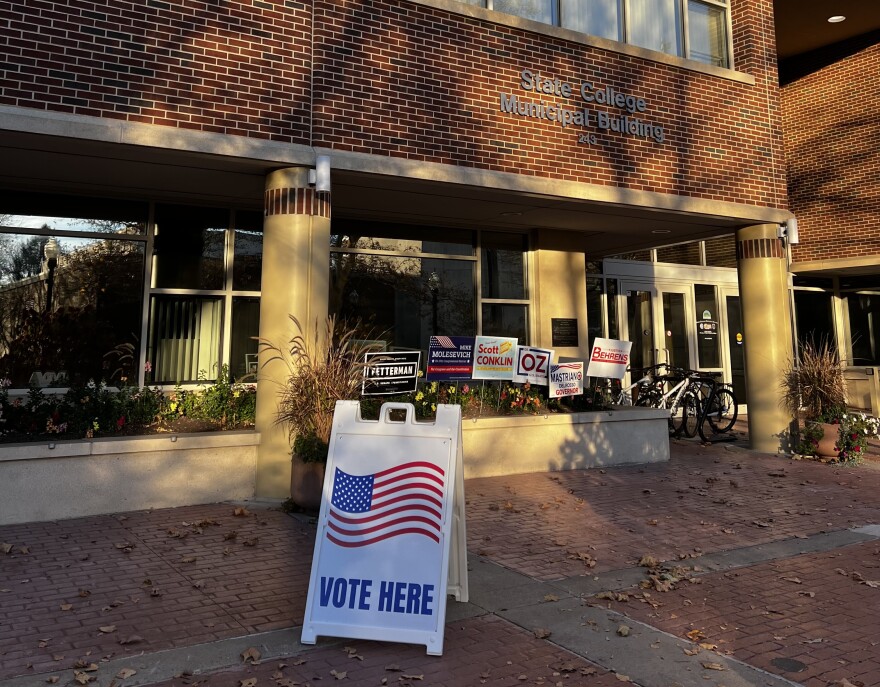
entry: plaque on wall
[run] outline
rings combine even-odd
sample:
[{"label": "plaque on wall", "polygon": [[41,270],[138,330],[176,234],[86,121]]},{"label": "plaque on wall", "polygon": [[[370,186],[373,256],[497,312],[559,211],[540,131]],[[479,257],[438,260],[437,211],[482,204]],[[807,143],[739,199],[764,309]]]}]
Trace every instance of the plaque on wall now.
[{"label": "plaque on wall", "polygon": [[576,347],[579,345],[578,340],[578,320],[575,318],[551,318],[552,347]]}]

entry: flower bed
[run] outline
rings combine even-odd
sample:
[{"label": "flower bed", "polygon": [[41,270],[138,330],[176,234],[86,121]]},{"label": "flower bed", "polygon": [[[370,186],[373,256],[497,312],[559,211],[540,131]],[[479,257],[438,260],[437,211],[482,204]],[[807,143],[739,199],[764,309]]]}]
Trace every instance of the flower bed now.
[{"label": "flower bed", "polygon": [[170,391],[147,387],[124,387],[117,389],[94,383],[70,387],[67,391],[56,394],[48,393],[38,388],[31,388],[25,396],[11,396],[8,380],[0,380],[0,442],[16,442],[140,435],[161,432],[185,432],[252,428],[254,424],[256,393],[255,384],[230,384],[226,370],[221,370],[220,380],[214,383],[202,383],[195,389],[176,388]]}]

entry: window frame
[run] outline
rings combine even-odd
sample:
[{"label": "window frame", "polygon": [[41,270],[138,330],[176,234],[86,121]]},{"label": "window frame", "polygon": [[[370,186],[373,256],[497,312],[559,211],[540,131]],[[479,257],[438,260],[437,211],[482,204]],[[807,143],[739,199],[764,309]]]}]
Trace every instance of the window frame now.
[{"label": "window frame", "polygon": [[[674,0],[680,19],[676,30],[681,32],[681,53],[667,53],[631,43],[631,28],[628,20],[629,4],[630,0],[618,0],[618,6],[621,40],[613,41],[646,50],[683,59],[716,68],[734,70],[731,10],[729,0]],[[724,14],[725,44],[725,55],[724,64],[718,65],[695,59],[691,55],[689,31],[689,5],[691,1],[702,5],[721,9]],[[581,33],[575,29],[564,26],[562,22],[563,14],[560,0],[549,0],[551,4],[551,14],[554,20],[547,25]],[[465,0],[463,4],[473,5],[529,21],[536,21],[519,15],[503,12],[494,8],[495,0],[479,0],[471,3]],[[605,40],[614,40],[600,36],[596,37]]]}]

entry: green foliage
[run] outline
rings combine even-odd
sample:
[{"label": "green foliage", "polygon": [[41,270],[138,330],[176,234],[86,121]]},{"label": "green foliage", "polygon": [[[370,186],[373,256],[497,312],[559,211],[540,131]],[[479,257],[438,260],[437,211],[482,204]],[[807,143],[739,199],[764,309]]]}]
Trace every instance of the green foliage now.
[{"label": "green foliage", "polygon": [[73,439],[120,434],[133,435],[173,429],[174,423],[184,418],[204,421],[200,429],[244,427],[252,427],[255,421],[256,389],[254,385],[231,384],[226,374],[215,384],[205,384],[197,390],[184,390],[178,387],[168,394],[157,388],[123,387],[117,391],[102,384],[72,385],[63,396],[49,396],[41,389],[32,386],[25,397],[10,398],[8,380],[0,380],[0,441],[20,441],[41,440],[48,437]]},{"label": "green foliage", "polygon": [[582,395],[559,399],[548,398],[547,387],[534,387],[527,383],[520,385],[507,382],[420,382],[416,392],[391,396],[367,397],[361,399],[362,416],[371,419],[378,418],[381,405],[386,402],[399,402],[414,404],[417,420],[433,419],[438,404],[457,404],[461,406],[463,417],[471,418],[509,415],[584,412],[607,409],[608,405],[601,389],[589,389]]}]

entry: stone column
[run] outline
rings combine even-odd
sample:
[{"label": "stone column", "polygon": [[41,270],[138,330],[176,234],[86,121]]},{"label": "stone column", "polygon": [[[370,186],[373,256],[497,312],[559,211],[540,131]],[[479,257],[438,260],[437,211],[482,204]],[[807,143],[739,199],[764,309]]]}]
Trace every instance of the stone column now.
[{"label": "stone column", "polygon": [[787,447],[786,438],[791,419],[781,405],[783,372],[790,363],[792,354],[792,330],[788,294],[788,272],[784,244],[777,237],[777,224],[763,224],[740,228],[736,234],[739,288],[742,308],[744,334],[749,430],[751,447],[756,450],[774,453]]},{"label": "stone column", "polygon": [[[312,338],[316,329],[323,331],[328,309],[329,278],[330,206],[329,193],[318,193],[308,185],[308,168],[285,168],[267,175],[264,203],[264,226],[259,337],[284,349],[296,331],[290,316],[296,317],[308,338]],[[259,381],[257,393],[256,428],[260,433],[256,479],[257,498],[284,499],[290,495],[290,444],[286,430],[276,425],[278,393],[287,376],[287,367],[278,361],[266,363],[272,355],[262,347],[259,356]]]}]

